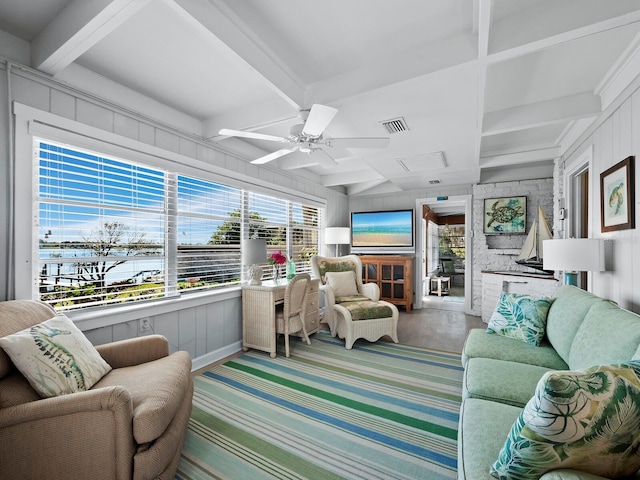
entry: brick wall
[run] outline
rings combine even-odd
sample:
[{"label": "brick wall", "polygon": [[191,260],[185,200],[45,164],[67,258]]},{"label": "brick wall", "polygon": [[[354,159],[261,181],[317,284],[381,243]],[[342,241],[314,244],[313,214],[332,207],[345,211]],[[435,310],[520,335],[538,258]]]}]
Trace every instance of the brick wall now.
[{"label": "brick wall", "polygon": [[484,199],[517,196],[527,196],[527,217],[526,224],[527,234],[537,214],[538,204],[543,209],[549,225],[553,225],[554,211],[553,199],[554,189],[553,178],[544,179],[474,185],[473,190],[473,237],[472,242],[473,260],[473,289],[472,310],[474,315],[481,315],[482,304],[482,271],[527,270],[514,263],[527,235],[514,234],[485,235],[483,231],[483,217]]}]

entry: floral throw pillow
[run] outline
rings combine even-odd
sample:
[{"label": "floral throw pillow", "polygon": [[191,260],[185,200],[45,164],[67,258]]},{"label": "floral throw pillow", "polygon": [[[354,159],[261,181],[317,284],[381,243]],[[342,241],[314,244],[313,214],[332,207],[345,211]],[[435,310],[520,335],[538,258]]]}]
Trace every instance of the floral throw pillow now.
[{"label": "floral throw pillow", "polygon": [[630,476],[636,473],[640,467],[640,362],[633,361],[623,364],[593,367],[579,371],[554,371],[545,373],[537,385],[536,391],[514,424],[496,462],[491,466],[490,474],[498,479],[521,480],[537,479],[547,471],[568,468],[608,478],[617,478]]},{"label": "floral throw pillow", "polygon": [[508,293],[502,293],[497,306],[490,319],[487,330],[488,333],[494,333],[519,340],[532,345],[539,346],[545,333],[547,314],[551,304],[551,298],[538,298],[527,295]]},{"label": "floral throw pillow", "polygon": [[111,366],[104,360],[83,333],[65,315],[59,315],[46,321],[10,335],[0,338],[0,345],[11,359],[17,368],[42,397],[50,397],[88,390],[107,373],[111,370]]}]

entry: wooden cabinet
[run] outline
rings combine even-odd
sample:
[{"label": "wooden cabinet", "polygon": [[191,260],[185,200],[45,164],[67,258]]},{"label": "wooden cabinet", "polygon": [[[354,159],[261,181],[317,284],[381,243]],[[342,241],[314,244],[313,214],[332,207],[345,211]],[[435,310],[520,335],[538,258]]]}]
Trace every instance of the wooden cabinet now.
[{"label": "wooden cabinet", "polygon": [[390,255],[359,255],[363,265],[362,279],[363,283],[376,283],[380,289],[381,300],[387,301],[396,305],[404,305],[407,313],[411,311],[413,303],[414,294],[413,283],[413,267],[414,257],[410,256]]},{"label": "wooden cabinet", "polygon": [[486,323],[488,323],[493,313],[500,298],[501,292],[506,292],[520,294],[525,294],[535,296],[552,296],[560,283],[554,277],[545,275],[529,274],[521,272],[482,272],[482,320]]}]

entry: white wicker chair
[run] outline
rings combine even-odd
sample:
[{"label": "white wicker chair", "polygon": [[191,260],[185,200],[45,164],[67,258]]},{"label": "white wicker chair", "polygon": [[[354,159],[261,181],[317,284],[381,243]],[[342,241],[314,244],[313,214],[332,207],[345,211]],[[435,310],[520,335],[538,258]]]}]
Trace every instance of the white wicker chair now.
[{"label": "white wicker chair", "polygon": [[285,349],[286,357],[290,356],[289,334],[295,333],[301,331],[308,345],[311,345],[304,322],[304,318],[307,302],[307,295],[310,278],[309,274],[304,273],[297,275],[288,282],[285,293],[283,310],[277,312],[276,321],[276,333],[285,335]]},{"label": "white wicker chair", "polygon": [[[371,342],[376,341],[387,334],[393,342],[398,343],[397,331],[398,311],[396,306],[388,302],[379,300],[380,296],[378,284],[372,283],[362,284],[362,264],[360,258],[355,255],[349,255],[340,257],[326,257],[316,256],[311,259],[312,270],[314,278],[320,278],[320,291],[324,293],[325,307],[323,321],[327,323],[333,336],[345,339],[345,347],[350,350],[357,338],[363,338]],[[379,306],[387,306],[392,314],[388,317],[354,320],[349,310],[337,300],[334,290],[327,284],[325,274],[329,272],[344,272],[351,271],[355,272],[356,287],[359,294],[374,302]]]}]

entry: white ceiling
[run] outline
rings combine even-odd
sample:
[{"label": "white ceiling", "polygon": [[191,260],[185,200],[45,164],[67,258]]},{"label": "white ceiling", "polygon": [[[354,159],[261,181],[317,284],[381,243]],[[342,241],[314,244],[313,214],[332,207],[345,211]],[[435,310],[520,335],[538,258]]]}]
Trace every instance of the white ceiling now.
[{"label": "white ceiling", "polygon": [[[581,132],[610,103],[619,73],[639,44],[640,2],[634,0],[351,0],[25,0],[1,0],[0,29],[26,46],[27,60],[1,50],[2,54],[129,108],[155,116],[180,129],[207,139],[249,160],[282,148],[276,143],[218,136],[221,127],[287,137],[291,126],[300,122],[297,112],[319,102],[339,109],[324,137],[391,137],[386,149],[331,149],[338,166],[327,166],[320,155],[295,152],[267,164],[268,168],[289,170],[352,195],[426,189],[435,180],[446,186],[550,176],[553,158],[561,156],[568,140]],[[402,116],[410,130],[389,136],[380,122]],[[123,96],[123,88],[143,96]]]}]

